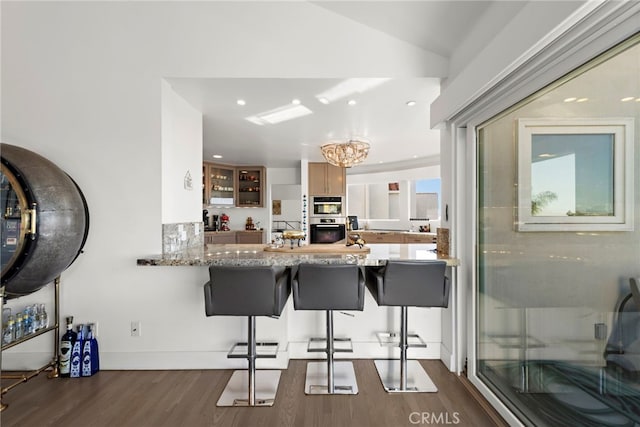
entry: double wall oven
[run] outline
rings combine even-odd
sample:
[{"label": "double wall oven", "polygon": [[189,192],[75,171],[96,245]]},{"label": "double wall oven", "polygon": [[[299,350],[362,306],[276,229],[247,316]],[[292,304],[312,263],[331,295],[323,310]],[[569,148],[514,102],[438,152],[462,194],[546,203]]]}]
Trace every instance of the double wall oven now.
[{"label": "double wall oven", "polygon": [[344,198],[340,196],[314,196],[311,201],[310,224],[310,243],[335,243],[346,238],[346,218],[344,215]]}]

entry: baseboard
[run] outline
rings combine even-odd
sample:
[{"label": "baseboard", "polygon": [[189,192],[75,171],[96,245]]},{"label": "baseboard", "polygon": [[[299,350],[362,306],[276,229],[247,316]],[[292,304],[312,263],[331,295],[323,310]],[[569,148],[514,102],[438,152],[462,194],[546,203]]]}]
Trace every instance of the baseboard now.
[{"label": "baseboard", "polygon": [[[227,352],[159,352],[100,352],[100,370],[157,370],[222,369],[246,369],[248,360],[240,358],[228,359]],[[2,356],[2,370],[10,370],[15,371],[30,370],[42,365],[52,358],[49,353],[10,353]],[[289,357],[287,351],[279,351],[275,358],[258,358],[255,365],[259,369],[284,369],[288,367]]]},{"label": "baseboard", "polygon": [[440,345],[440,359],[451,372],[455,372],[456,367],[455,360],[455,359],[452,353],[445,345],[441,344]]},{"label": "baseboard", "polygon": [[[164,352],[155,351],[151,352],[110,352],[100,351],[100,370],[169,370],[192,369],[244,369],[247,365],[246,359],[239,358],[227,359],[227,351],[186,351]],[[256,363],[257,369],[286,369],[290,359],[322,359],[326,357],[324,352],[307,352],[308,342],[290,342],[287,347],[277,352],[276,358],[259,358]],[[36,369],[51,360],[51,352],[10,352],[2,355],[2,370],[9,370],[16,371]],[[398,347],[383,347],[377,342],[353,342],[353,353],[335,353],[335,358],[357,359],[396,358],[400,357]],[[427,343],[427,348],[410,348],[407,355],[411,359],[441,359],[441,343]]]}]

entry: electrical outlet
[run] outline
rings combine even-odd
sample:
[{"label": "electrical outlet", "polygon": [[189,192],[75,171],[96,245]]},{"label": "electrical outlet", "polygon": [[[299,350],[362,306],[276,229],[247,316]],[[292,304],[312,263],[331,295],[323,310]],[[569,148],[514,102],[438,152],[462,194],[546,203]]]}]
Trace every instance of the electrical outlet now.
[{"label": "electrical outlet", "polygon": [[607,325],[604,323],[595,323],[594,328],[594,338],[597,340],[605,340],[607,337]]},{"label": "electrical outlet", "polygon": [[141,336],[141,322],[139,321],[131,321],[131,336],[133,337],[137,337]]}]

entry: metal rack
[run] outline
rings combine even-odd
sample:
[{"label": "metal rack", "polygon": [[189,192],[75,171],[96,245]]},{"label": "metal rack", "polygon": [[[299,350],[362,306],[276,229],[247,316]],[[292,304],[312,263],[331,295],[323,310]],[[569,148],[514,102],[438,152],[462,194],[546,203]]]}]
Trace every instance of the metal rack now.
[{"label": "metal rack", "polygon": [[272,232],[281,232],[285,230],[301,230],[301,221],[274,220],[272,223]]},{"label": "metal rack", "polygon": [[[2,388],[0,392],[0,412],[4,411],[9,405],[2,402],[2,398],[8,391],[38,375],[47,369],[52,368],[48,375],[48,378],[55,378],[59,377],[58,364],[59,344],[60,340],[59,333],[59,305],[60,275],[54,281],[54,325],[48,327],[23,337],[8,344],[1,346],[0,357],[0,372],[2,369],[2,352],[8,349],[34,338],[54,330],[54,347],[52,360],[38,369],[24,372],[20,374],[9,374],[0,376],[2,380],[16,380],[7,386]],[[0,290],[0,308],[4,303],[5,290],[3,286]],[[0,331],[2,328],[2,320],[0,317]]]}]

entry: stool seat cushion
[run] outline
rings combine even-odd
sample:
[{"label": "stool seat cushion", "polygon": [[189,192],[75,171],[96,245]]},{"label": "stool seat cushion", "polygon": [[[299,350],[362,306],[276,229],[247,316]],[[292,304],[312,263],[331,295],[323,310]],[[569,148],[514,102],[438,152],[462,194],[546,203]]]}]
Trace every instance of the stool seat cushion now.
[{"label": "stool seat cushion", "polygon": [[273,266],[248,267],[244,266],[209,266],[210,280],[204,285],[205,301],[205,312],[207,316],[221,315],[238,316],[280,316],[291,291],[290,278],[290,270],[285,267]]},{"label": "stool seat cushion", "polygon": [[362,268],[353,264],[303,264],[298,265],[294,271],[292,279],[294,306],[295,310],[351,310],[362,311],[364,306],[365,280]]},{"label": "stool seat cushion", "polygon": [[385,267],[372,267],[367,269],[367,286],[378,305],[385,306],[443,307],[448,307],[450,287],[449,279],[445,276],[446,261],[397,261],[389,260]]}]

